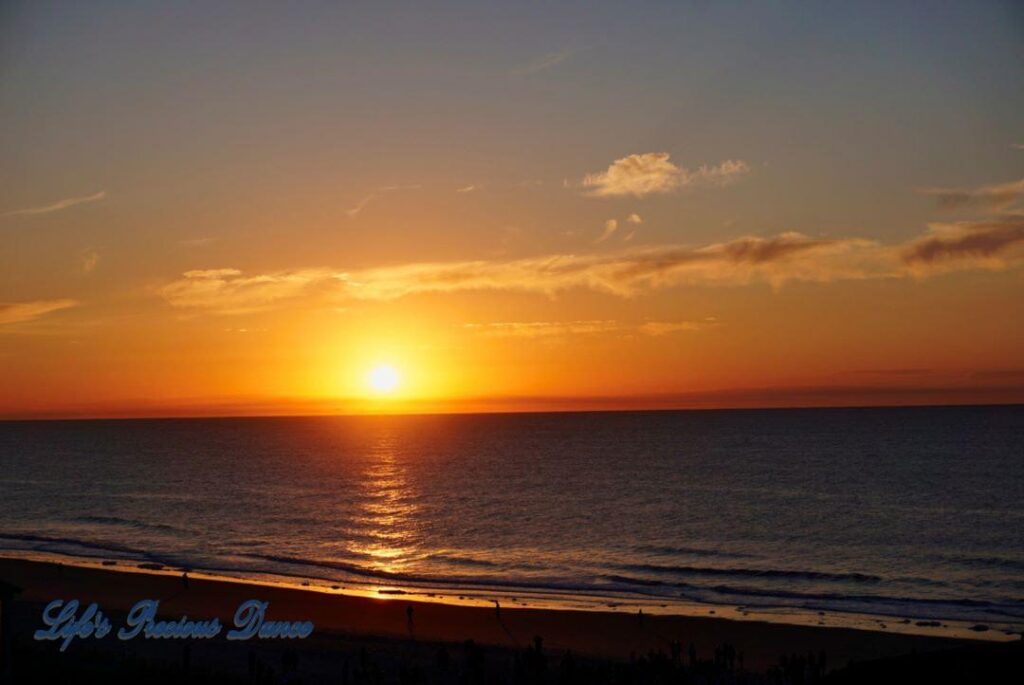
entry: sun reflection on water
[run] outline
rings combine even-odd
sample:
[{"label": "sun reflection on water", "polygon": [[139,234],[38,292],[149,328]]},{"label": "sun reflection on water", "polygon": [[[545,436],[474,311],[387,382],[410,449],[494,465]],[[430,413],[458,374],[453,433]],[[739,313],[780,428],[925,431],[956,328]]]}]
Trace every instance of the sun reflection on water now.
[{"label": "sun reflection on water", "polygon": [[418,551],[417,530],[417,516],[419,509],[415,499],[415,493],[408,480],[405,466],[398,456],[392,436],[382,436],[373,449],[361,479],[362,495],[363,500],[359,506],[359,513],[354,517],[363,540],[353,540],[348,547],[351,552],[365,556],[373,570],[399,574],[410,564]]}]

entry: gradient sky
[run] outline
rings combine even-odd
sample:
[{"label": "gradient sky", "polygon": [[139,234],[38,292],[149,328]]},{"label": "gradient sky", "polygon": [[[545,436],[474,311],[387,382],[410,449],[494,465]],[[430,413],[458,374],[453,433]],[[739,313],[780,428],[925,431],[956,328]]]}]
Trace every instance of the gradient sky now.
[{"label": "gradient sky", "polygon": [[[1024,401],[1024,7],[1019,3],[588,3],[568,4],[5,2],[0,14],[0,416],[68,416],[879,404]],[[398,368],[403,384],[390,398],[373,398],[365,376],[378,363]]]}]

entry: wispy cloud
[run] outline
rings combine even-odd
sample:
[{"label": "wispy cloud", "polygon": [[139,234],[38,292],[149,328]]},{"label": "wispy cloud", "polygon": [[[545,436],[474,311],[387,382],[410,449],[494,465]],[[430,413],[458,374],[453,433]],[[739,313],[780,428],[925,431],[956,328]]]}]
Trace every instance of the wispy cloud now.
[{"label": "wispy cloud", "polygon": [[345,211],[346,215],[351,218],[357,216],[371,201],[377,197],[377,193],[371,193],[360,200],[353,206]]},{"label": "wispy cloud", "polygon": [[5,213],[0,216],[13,216],[38,215],[50,213],[58,211],[82,204],[100,201],[106,197],[106,191],[101,191],[91,195],[67,198],[60,200],[51,204],[37,207],[13,210]]},{"label": "wispy cloud", "polygon": [[49,313],[76,306],[78,302],[72,299],[54,299],[12,303],[0,303],[0,325],[6,325],[31,321]]},{"label": "wispy cloud", "polygon": [[82,251],[79,256],[79,269],[82,274],[88,274],[93,272],[99,263],[100,257],[99,253],[95,249],[89,248]]},{"label": "wispy cloud", "polygon": [[712,316],[703,320],[695,321],[653,322],[647,322],[639,327],[639,331],[645,335],[658,337],[679,332],[687,332],[704,330],[716,327],[720,325],[717,319]]},{"label": "wispy cloud", "polygon": [[199,247],[211,244],[218,239],[214,237],[198,237],[196,238],[184,239],[178,242],[181,245],[187,247]]},{"label": "wispy cloud", "polygon": [[1024,196],[1024,179],[1016,181],[974,188],[925,188],[918,190],[922,194],[935,197],[940,208],[948,210],[964,208],[979,208],[991,210],[997,210],[1006,208]]},{"label": "wispy cloud", "polygon": [[249,275],[235,269],[194,270],[162,288],[162,295],[174,306],[230,312],[251,311],[294,300],[389,300],[415,294],[497,290],[533,292],[551,295],[570,289],[589,289],[621,296],[631,296],[646,291],[685,284],[714,286],[765,282],[777,287],[790,280],[826,281],[844,278],[865,278],[896,273],[898,264],[880,258],[878,246],[870,241],[816,239],[792,232],[770,238],[748,237],[700,247],[674,245],[590,255],[557,254],[514,260],[489,260],[411,264],[354,271],[314,268]]},{"label": "wispy cloud", "polygon": [[618,228],[618,221],[615,219],[608,219],[605,223],[603,233],[593,242],[598,243],[602,243],[612,236]]},{"label": "wispy cloud", "polygon": [[633,196],[639,198],[652,194],[662,194],[676,192],[685,188],[698,187],[719,187],[731,184],[751,171],[749,165],[741,160],[726,160],[717,165],[700,167],[693,170],[678,166],[671,161],[669,152],[653,152],[632,155],[616,160],[605,171],[588,174],[580,182],[588,195],[595,197]]},{"label": "wispy cloud", "polygon": [[358,215],[372,202],[384,195],[395,191],[402,190],[418,189],[422,186],[416,184],[408,185],[395,185],[383,186],[365,196],[353,206],[345,211],[346,215],[351,218]]},{"label": "wispy cloud", "polygon": [[469,193],[478,190],[478,186],[471,184],[457,189],[456,190],[457,193]]},{"label": "wispy cloud", "polygon": [[541,321],[476,323],[464,324],[463,328],[488,337],[549,338],[607,333],[620,330],[620,324],[614,320],[577,320],[575,321]]},{"label": "wispy cloud", "polygon": [[642,217],[636,213],[632,213],[626,218],[626,223],[634,227],[622,238],[622,242],[630,242],[635,236],[639,227],[643,222]]},{"label": "wispy cloud", "polygon": [[956,270],[997,269],[1022,263],[1020,246],[1024,243],[1024,216],[1013,215],[982,221],[931,225],[925,235],[893,246],[861,238],[816,238],[792,231],[771,237],[748,236],[702,246],[668,245],[586,254],[552,254],[519,259],[417,263],[349,271],[327,268],[309,268],[248,275],[237,269],[192,270],[160,289],[163,296],[172,306],[228,313],[262,309],[290,302],[306,302],[313,306],[356,300],[391,300],[411,295],[500,290],[537,293],[552,296],[572,289],[585,289],[625,297],[678,286],[731,287],[762,283],[778,289],[787,283],[921,277]]},{"label": "wispy cloud", "polygon": [[902,252],[903,260],[913,267],[962,267],[965,261],[983,263],[999,262],[1000,257],[1015,247],[1024,244],[1024,214],[1012,214],[1007,216],[977,221],[931,224],[927,234],[909,243]]},{"label": "wispy cloud", "polygon": [[262,309],[300,296],[309,291],[311,285],[319,281],[329,280],[330,273],[325,270],[310,269],[245,276],[241,270],[230,268],[186,271],[181,279],[165,286],[161,291],[164,297],[175,306],[214,309],[223,313],[241,313]]},{"label": "wispy cloud", "polygon": [[645,322],[640,324],[626,323],[615,320],[532,321],[520,321],[463,324],[462,328],[489,337],[529,338],[534,339],[540,338],[549,339],[616,333],[621,334],[638,334],[654,337],[685,331],[699,331],[718,325],[716,319],[710,318],[702,321]]},{"label": "wispy cloud", "polygon": [[511,74],[515,76],[527,76],[542,72],[557,66],[571,57],[576,51],[569,49],[565,49],[560,51],[547,53],[538,57],[523,65],[516,67],[511,70]]},{"label": "wispy cloud", "polygon": [[751,171],[750,166],[743,160],[726,160],[717,165],[700,167],[695,171],[688,172],[688,185],[723,186],[732,184]]}]

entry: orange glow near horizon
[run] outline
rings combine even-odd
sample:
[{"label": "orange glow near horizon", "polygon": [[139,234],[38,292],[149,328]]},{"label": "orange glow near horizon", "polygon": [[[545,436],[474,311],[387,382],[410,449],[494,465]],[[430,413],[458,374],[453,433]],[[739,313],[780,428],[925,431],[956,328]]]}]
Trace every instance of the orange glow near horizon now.
[{"label": "orange glow near horizon", "polygon": [[[992,278],[968,297],[951,282],[811,285],[791,286],[779,292],[758,288],[702,293],[658,293],[630,299],[568,293],[553,301],[526,295],[422,296],[324,316],[314,312],[263,311],[216,318],[114,320],[65,335],[23,335],[2,337],[6,382],[0,388],[0,417],[157,416],[452,412],[1020,402],[1024,396],[1013,370],[1024,328],[1020,320],[999,315],[1013,304]],[[650,321],[671,319],[665,308],[697,309],[714,294],[716,318],[693,317],[693,325],[650,325]],[[941,306],[955,297],[972,310],[973,326],[943,327],[951,312]],[[487,303],[495,298],[519,312],[519,323],[488,313]],[[574,308],[568,317],[558,311],[571,302]],[[773,312],[771,325],[765,326],[764,311]],[[941,345],[930,338],[942,329]]]},{"label": "orange glow near horizon", "polygon": [[[281,8],[241,15],[234,31],[196,30],[223,24],[198,2],[172,22],[148,4],[127,16],[116,4],[94,7],[87,22],[71,9],[23,3],[0,23],[3,44],[4,158],[18,161],[0,168],[0,418],[382,413],[1024,402],[1024,141],[1020,124],[1020,36],[1004,11],[963,3],[964,24],[924,11],[917,20],[848,21],[823,8],[820,16],[758,21],[759,10],[673,3],[612,15],[564,12],[498,21],[489,11],[450,21],[434,10],[389,10],[387,3],[295,14]],[[818,49],[814,60],[793,61],[793,39],[806,46],[878,44],[878,52]]]}]

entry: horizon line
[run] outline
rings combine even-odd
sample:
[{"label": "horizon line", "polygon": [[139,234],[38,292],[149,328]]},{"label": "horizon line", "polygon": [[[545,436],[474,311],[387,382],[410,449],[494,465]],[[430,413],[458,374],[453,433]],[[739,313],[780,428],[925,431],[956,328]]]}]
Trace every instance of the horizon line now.
[{"label": "horizon line", "polygon": [[356,411],[309,413],[250,413],[198,414],[180,413],[132,415],[128,414],[38,415],[0,415],[0,423],[94,421],[220,420],[247,419],[300,418],[357,418],[376,417],[385,418],[459,416],[576,414],[598,414],[709,412],[845,410],[894,409],[1010,408],[1024,406],[1024,400],[928,403],[923,402],[864,404],[816,404],[727,406],[698,406],[615,408],[493,409],[438,411]]}]

